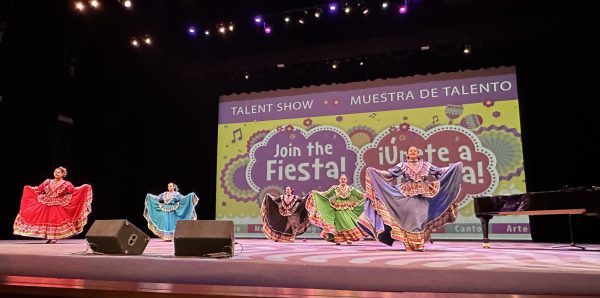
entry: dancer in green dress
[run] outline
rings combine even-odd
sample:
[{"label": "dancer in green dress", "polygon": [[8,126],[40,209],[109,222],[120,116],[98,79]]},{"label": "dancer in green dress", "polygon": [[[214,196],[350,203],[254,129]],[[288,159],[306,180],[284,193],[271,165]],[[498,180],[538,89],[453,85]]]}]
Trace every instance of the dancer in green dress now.
[{"label": "dancer in green dress", "polygon": [[346,176],[342,174],[339,179],[339,185],[334,185],[324,192],[312,191],[311,196],[307,199],[306,208],[309,213],[309,218],[312,223],[322,228],[321,236],[327,240],[334,242],[338,245],[342,242],[350,244],[354,241],[361,240],[368,235],[363,230],[358,227],[356,222],[363,211],[364,199],[362,193],[352,186],[347,184],[348,180]]}]

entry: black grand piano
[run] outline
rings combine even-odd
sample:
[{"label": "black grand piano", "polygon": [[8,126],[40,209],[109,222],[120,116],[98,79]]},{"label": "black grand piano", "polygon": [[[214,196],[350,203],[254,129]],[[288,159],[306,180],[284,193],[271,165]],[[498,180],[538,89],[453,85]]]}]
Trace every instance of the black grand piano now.
[{"label": "black grand piano", "polygon": [[556,191],[532,192],[521,194],[489,196],[475,197],[474,201],[475,215],[481,220],[483,235],[483,248],[490,248],[488,233],[489,222],[494,216],[517,215],[553,215],[564,214],[569,215],[569,220],[571,240],[571,247],[586,248],[574,244],[571,219],[572,215],[590,215],[600,217],[600,187],[590,187],[568,188]]}]

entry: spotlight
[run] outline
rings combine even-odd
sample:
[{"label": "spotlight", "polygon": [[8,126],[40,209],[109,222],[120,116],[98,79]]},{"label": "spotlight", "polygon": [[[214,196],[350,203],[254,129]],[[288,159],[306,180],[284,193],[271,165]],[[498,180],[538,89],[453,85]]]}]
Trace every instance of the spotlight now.
[{"label": "spotlight", "polygon": [[298,23],[303,24],[305,23],[303,18],[299,18],[298,21]]},{"label": "spotlight", "polygon": [[337,69],[339,65],[339,62],[336,60],[337,61],[333,61],[331,65],[332,70],[333,69]]},{"label": "spotlight", "polygon": [[264,32],[267,34],[271,34],[272,30],[273,29],[269,26],[265,26],[264,28]]},{"label": "spotlight", "polygon": [[289,23],[291,20],[292,19],[288,16],[287,15],[284,19],[285,23]]},{"label": "spotlight", "polygon": [[150,36],[146,34],[143,39],[144,44],[149,45],[153,44],[152,43],[152,40]]},{"label": "spotlight", "polygon": [[466,55],[470,54],[471,53],[471,49],[470,45],[465,45],[463,49],[463,53]]},{"label": "spotlight", "polygon": [[119,1],[125,8],[130,9],[132,6],[132,1],[130,0],[119,0]]},{"label": "spotlight", "polygon": [[231,32],[234,31],[234,25],[231,21],[228,26],[228,30]]},{"label": "spotlight", "polygon": [[91,2],[90,0],[90,5],[94,8],[96,9],[99,8],[100,4],[101,3],[97,0],[92,0]]},{"label": "spotlight", "polygon": [[132,39],[131,37],[130,43],[133,47],[137,48],[141,45],[140,44],[137,38],[133,37]]},{"label": "spotlight", "polygon": [[79,12],[83,12],[85,9],[85,4],[83,3],[84,2],[79,1],[75,2],[75,9],[81,11]]},{"label": "spotlight", "polygon": [[210,34],[210,30],[205,30],[204,33],[205,36],[209,36]]},{"label": "spotlight", "polygon": [[314,17],[316,18],[320,18],[322,11],[321,9],[317,9],[314,13]]},{"label": "spotlight", "polygon": [[262,23],[263,19],[261,16],[256,16],[254,17],[254,21],[257,25],[258,24]]},{"label": "spotlight", "polygon": [[348,14],[350,13],[352,9],[351,10],[351,6],[347,6],[344,8],[344,12],[347,14]]},{"label": "spotlight", "polygon": [[222,34],[225,34],[226,33],[226,29],[225,25],[221,24],[219,24],[217,28],[217,31]]},{"label": "spotlight", "polygon": [[382,9],[387,9],[389,5],[388,2],[383,2],[381,5]]},{"label": "spotlight", "polygon": [[369,11],[370,10],[366,7],[363,7],[362,10],[363,15],[367,15]]},{"label": "spotlight", "polygon": [[244,75],[244,77],[247,81],[249,78],[250,77],[248,72],[247,71]]},{"label": "spotlight", "polygon": [[406,13],[408,9],[406,5],[402,5],[404,6],[400,6],[398,10],[400,14],[404,14]]},{"label": "spotlight", "polygon": [[333,13],[334,12],[336,12],[338,7],[336,3],[332,3],[328,5],[328,7],[329,11]]}]

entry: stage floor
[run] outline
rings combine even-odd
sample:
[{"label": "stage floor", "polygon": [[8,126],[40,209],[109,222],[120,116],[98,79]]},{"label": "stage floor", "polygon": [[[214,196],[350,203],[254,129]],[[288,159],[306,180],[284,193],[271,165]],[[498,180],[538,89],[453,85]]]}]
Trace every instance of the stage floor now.
[{"label": "stage floor", "polygon": [[492,242],[492,249],[483,249],[479,241],[439,241],[427,245],[425,252],[406,252],[401,245],[389,247],[371,240],[337,246],[332,243],[314,239],[292,243],[282,243],[261,239],[237,239],[235,257],[222,259],[174,256],[174,243],[152,239],[141,256],[102,255],[91,254],[84,239],[61,240],[56,244],[45,244],[43,240],[12,240],[0,241],[0,276],[30,276],[97,280],[188,284],[328,289],[363,291],[508,294],[554,295],[600,295],[600,245],[586,245],[587,251],[552,248],[555,244],[524,242]]}]

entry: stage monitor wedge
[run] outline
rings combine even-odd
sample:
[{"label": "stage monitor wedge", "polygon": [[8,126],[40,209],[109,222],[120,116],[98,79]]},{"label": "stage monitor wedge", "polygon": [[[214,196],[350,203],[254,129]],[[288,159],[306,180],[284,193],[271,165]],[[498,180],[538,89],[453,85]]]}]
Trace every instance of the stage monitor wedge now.
[{"label": "stage monitor wedge", "polygon": [[223,257],[232,257],[234,253],[234,245],[235,241],[234,234],[233,221],[207,220],[179,220],[176,225],[174,240],[175,248],[175,256],[187,256],[210,257],[220,258]]},{"label": "stage monitor wedge", "polygon": [[96,220],[90,228],[85,237],[91,249],[95,252],[106,254],[127,255],[141,255],[150,241],[150,237],[138,228],[128,221],[124,219],[117,219],[113,220]]}]

